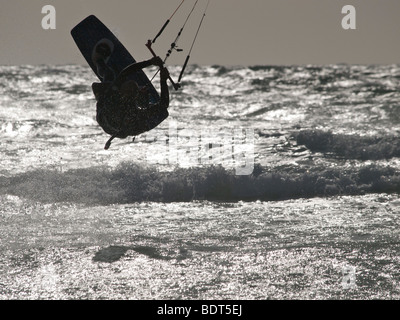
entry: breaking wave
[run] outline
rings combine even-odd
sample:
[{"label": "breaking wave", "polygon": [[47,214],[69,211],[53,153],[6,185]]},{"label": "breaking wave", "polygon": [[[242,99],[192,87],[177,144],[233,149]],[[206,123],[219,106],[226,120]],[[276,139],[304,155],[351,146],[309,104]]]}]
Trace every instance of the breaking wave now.
[{"label": "breaking wave", "polygon": [[13,195],[45,203],[60,202],[70,202],[97,205],[119,204],[139,202],[187,202],[199,200],[221,201],[225,202],[246,201],[267,201],[326,196],[349,195],[358,195],[368,193],[389,193],[400,192],[400,173],[392,167],[377,165],[368,165],[358,168],[352,167],[347,168],[329,169],[322,167],[314,167],[309,169],[281,168],[271,172],[257,164],[251,176],[236,176],[233,171],[228,170],[220,166],[215,166],[204,168],[178,168],[170,172],[161,172],[154,168],[149,168],[130,162],[124,162],[114,169],[103,167],[70,170],[65,172],[46,170],[37,170],[19,174],[14,176],[0,178],[0,195]]},{"label": "breaking wave", "polygon": [[293,136],[297,141],[298,144],[304,145],[309,149],[314,152],[330,153],[347,159],[368,160],[375,160],[388,159],[400,156],[400,141],[399,137],[393,136],[381,136],[383,137],[374,136],[370,137],[366,136],[339,134],[335,134],[330,131],[314,130],[305,130],[293,134]]}]

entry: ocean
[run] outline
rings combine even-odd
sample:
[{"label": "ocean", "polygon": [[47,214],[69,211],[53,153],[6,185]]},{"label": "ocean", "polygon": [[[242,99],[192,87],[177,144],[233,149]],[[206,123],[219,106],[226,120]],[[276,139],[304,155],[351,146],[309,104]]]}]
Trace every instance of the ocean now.
[{"label": "ocean", "polygon": [[[170,90],[170,117],[152,131],[132,139],[115,139],[109,150],[103,150],[108,137],[96,123],[94,98],[90,83],[97,81],[89,67],[76,65],[0,66],[0,299],[122,299],[144,300],[185,299],[191,300],[342,299],[400,299],[400,248],[399,235],[400,213],[400,65],[344,65],[321,66],[188,66],[180,91]],[[179,75],[179,67],[170,67],[172,77]],[[153,76],[155,69],[148,69],[146,74]]]}]

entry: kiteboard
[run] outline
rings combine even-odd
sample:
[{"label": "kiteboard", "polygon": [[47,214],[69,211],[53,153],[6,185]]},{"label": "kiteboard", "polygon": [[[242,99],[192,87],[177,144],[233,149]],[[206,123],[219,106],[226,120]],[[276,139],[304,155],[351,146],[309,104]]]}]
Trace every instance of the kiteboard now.
[{"label": "kiteboard", "polygon": [[[113,52],[107,61],[108,66],[112,68],[115,74],[117,75],[126,67],[136,62],[136,61],[124,46],[110,30],[94,15],[90,15],[82,21],[71,30],[71,34],[77,46],[85,59],[93,71],[100,80],[103,78],[97,73],[97,69],[93,61],[93,55],[94,49],[99,43],[103,42],[112,43]],[[148,88],[150,103],[154,104],[159,102],[160,98],[158,93],[144,72],[141,70],[136,73],[131,75],[127,80],[134,80],[140,88],[144,87]],[[168,117],[168,112],[165,108],[165,110],[156,115],[151,119],[149,119],[149,130],[154,128],[157,126]]]}]

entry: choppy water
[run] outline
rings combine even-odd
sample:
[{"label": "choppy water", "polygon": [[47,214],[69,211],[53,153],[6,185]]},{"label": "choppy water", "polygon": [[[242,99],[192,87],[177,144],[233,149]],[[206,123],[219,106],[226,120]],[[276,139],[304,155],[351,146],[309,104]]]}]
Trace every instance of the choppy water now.
[{"label": "choppy water", "polygon": [[[153,299],[398,299],[400,295],[399,251],[400,175],[400,92],[400,66],[319,66],[189,67],[182,91],[171,93],[170,116],[159,128],[132,140],[116,140],[107,152],[103,148],[108,138],[95,121],[95,103],[90,87],[95,78],[87,66],[0,66],[0,252],[0,299],[66,299],[70,298]],[[171,68],[171,74],[179,73],[178,69]]]}]

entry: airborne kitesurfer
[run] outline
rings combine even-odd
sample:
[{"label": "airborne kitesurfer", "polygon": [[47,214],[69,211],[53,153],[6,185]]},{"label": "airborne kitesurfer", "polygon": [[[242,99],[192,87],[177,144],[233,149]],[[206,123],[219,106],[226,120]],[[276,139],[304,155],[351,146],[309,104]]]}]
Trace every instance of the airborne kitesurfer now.
[{"label": "airborne kitesurfer", "polygon": [[[167,81],[169,73],[160,57],[154,57],[148,60],[130,65],[123,70],[116,76],[114,72],[107,64],[108,59],[112,54],[113,48],[113,44],[105,39],[97,44],[93,53],[92,59],[97,68],[98,73],[102,79],[102,83],[92,83],[92,89],[97,101],[97,109],[96,120],[106,133],[110,134],[111,136],[104,149],[108,149],[114,137],[123,139],[129,136],[135,136],[152,129],[151,120],[157,114],[161,112],[165,112],[169,105],[169,91]],[[160,101],[155,104],[150,104],[149,99],[149,95],[146,88],[140,89],[135,81],[127,79],[129,76],[144,68],[157,65],[160,69],[160,82],[161,88]]]}]

